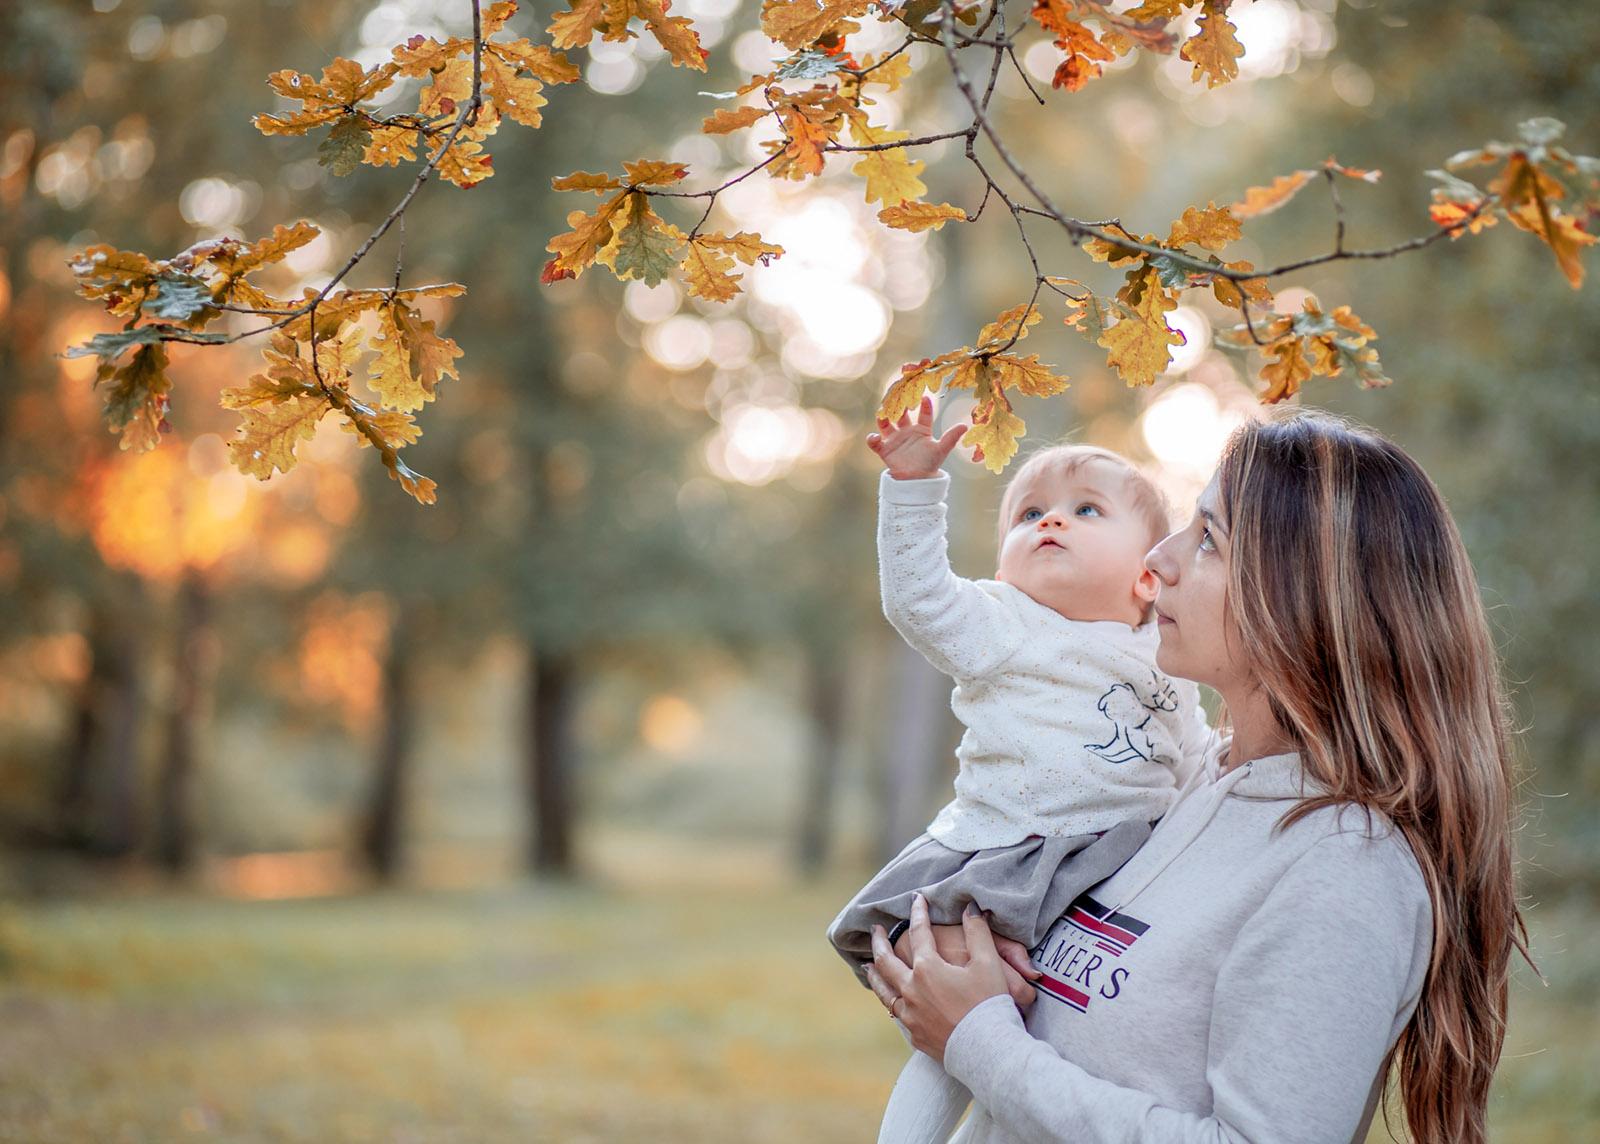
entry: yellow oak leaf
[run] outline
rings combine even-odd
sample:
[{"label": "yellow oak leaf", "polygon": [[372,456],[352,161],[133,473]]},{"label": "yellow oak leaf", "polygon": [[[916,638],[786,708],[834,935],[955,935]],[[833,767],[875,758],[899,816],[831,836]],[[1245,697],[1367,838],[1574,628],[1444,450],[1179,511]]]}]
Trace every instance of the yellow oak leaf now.
[{"label": "yellow oak leaf", "polygon": [[553,237],[547,244],[546,250],[556,255],[551,263],[558,269],[576,277],[594,263],[599,252],[611,243],[614,220],[631,192],[621,191],[591,214],[578,210],[570,212],[566,220],[570,232]]},{"label": "yellow oak leaf", "polygon": [[939,356],[901,365],[900,375],[884,394],[876,415],[879,419],[895,422],[900,416],[918,408],[924,392],[937,392],[946,378],[960,366],[971,361],[968,348],[963,348]]},{"label": "yellow oak leaf", "polygon": [[737,108],[719,108],[703,121],[702,130],[703,134],[727,134],[752,125],[771,113],[771,109],[766,107],[741,107]]},{"label": "yellow oak leaf", "polygon": [[[1097,237],[1092,237],[1083,242],[1083,249],[1094,261],[1107,263],[1110,267],[1119,267],[1143,260],[1147,255],[1139,250]],[[1137,239],[1122,227],[1114,225],[1103,229],[1107,231],[1147,245],[1157,245],[1156,236],[1146,235]]]},{"label": "yellow oak leaf", "polygon": [[755,234],[740,232],[731,237],[716,233],[697,235],[690,239],[683,263],[691,295],[713,301],[728,301],[739,292],[742,275],[732,273],[736,259],[752,266],[759,260],[765,266],[784,253],[782,246],[765,243]]},{"label": "yellow oak leaf", "polygon": [[581,70],[565,56],[554,51],[547,45],[534,43],[524,38],[513,41],[485,43],[486,51],[514,68],[526,71],[547,85],[559,85],[576,82],[581,78]]},{"label": "yellow oak leaf", "polygon": [[597,29],[601,29],[608,19],[603,0],[568,0],[569,11],[556,13],[547,29],[556,48],[565,49],[587,45]]},{"label": "yellow oak leaf", "polygon": [[1238,75],[1238,59],[1244,55],[1244,49],[1236,35],[1237,29],[1226,17],[1232,0],[1204,0],[1202,13],[1196,34],[1183,44],[1179,57],[1194,64],[1191,79],[1196,82],[1204,75],[1208,88],[1224,84]]},{"label": "yellow oak leaf", "polygon": [[[1245,279],[1237,281],[1219,276],[1212,280],[1213,295],[1218,302],[1232,308],[1239,308],[1247,300],[1263,305],[1272,305],[1273,293],[1264,278]],[[1222,263],[1225,269],[1237,271],[1250,271],[1255,268],[1249,260]]]},{"label": "yellow oak leaf", "polygon": [[634,15],[643,20],[660,45],[665,49],[673,65],[704,71],[709,53],[702,47],[690,19],[683,17],[671,17],[666,14],[670,7],[670,0],[631,0]]},{"label": "yellow oak leaf", "polygon": [[916,232],[939,229],[948,221],[967,221],[966,213],[962,208],[946,203],[932,204],[924,202],[906,202],[882,209],[877,213],[879,221],[890,227]]},{"label": "yellow oak leaf", "polygon": [[613,176],[605,174],[597,174],[579,171],[568,175],[552,178],[551,183],[552,189],[559,191],[588,191],[599,194],[610,191],[623,189],[623,184]]},{"label": "yellow oak leaf", "polygon": [[1273,404],[1292,396],[1300,390],[1302,384],[1312,376],[1312,366],[1306,358],[1300,337],[1290,337],[1267,348],[1266,352],[1273,358],[1261,368],[1260,375],[1268,384],[1268,388],[1260,397],[1262,404]]},{"label": "yellow oak leaf", "polygon": [[1108,350],[1107,363],[1118,372],[1129,386],[1152,384],[1158,374],[1165,370],[1170,360],[1170,346],[1186,344],[1184,335],[1166,325],[1165,314],[1176,308],[1176,302],[1161,285],[1158,271],[1154,267],[1143,270],[1146,280],[1137,305],[1099,338],[1097,344]]},{"label": "yellow oak leaf", "polygon": [[292,394],[281,400],[244,408],[237,436],[228,442],[230,460],[243,474],[267,480],[274,469],[287,473],[296,463],[295,448],[302,441],[311,439],[321,418],[331,406],[325,394]]},{"label": "yellow oak leaf", "polygon": [[736,265],[734,258],[724,251],[705,243],[702,236],[696,236],[690,240],[682,262],[689,295],[710,301],[721,302],[729,301],[741,291],[738,282],[742,275],[732,273]]},{"label": "yellow oak leaf", "polygon": [[1175,247],[1192,244],[1214,251],[1219,251],[1228,244],[1239,239],[1243,233],[1238,220],[1225,206],[1220,208],[1213,201],[1204,208],[1188,207],[1173,225],[1165,246]]},{"label": "yellow oak leaf", "polygon": [[163,268],[142,253],[121,251],[104,244],[96,244],[75,255],[67,264],[75,278],[78,292],[84,299],[104,301],[111,316],[125,318],[136,316]]},{"label": "yellow oak leaf", "polygon": [[258,130],[267,135],[301,135],[314,128],[346,116],[352,106],[389,87],[398,71],[396,65],[388,62],[365,70],[356,60],[337,58],[323,70],[320,80],[288,68],[269,75],[267,82],[278,95],[302,103],[298,111],[281,114],[258,114],[252,120]]},{"label": "yellow oak leaf", "polygon": [[1317,172],[1313,170],[1302,169],[1277,177],[1269,186],[1249,188],[1243,200],[1230,205],[1229,210],[1237,219],[1249,219],[1263,216],[1279,209],[1294,197]]},{"label": "yellow oak leaf", "polygon": [[762,32],[795,52],[807,48],[841,22],[866,15],[874,0],[764,0],[761,15]]},{"label": "yellow oak leaf", "polygon": [[704,71],[708,54],[701,45],[689,18],[669,16],[670,0],[568,0],[569,10],[555,15],[548,29],[556,48],[563,49],[587,45],[597,30],[606,41],[623,42],[636,36],[628,25],[635,18],[640,19],[667,53],[673,65]]},{"label": "yellow oak leaf", "polygon": [[139,347],[123,365],[117,366],[110,361],[102,362],[97,371],[96,384],[108,383],[103,412],[109,428],[120,434],[119,449],[140,453],[154,448],[159,442],[169,404],[171,383],[166,374],[168,359],[164,346],[157,342]]},{"label": "yellow oak leaf", "polygon": [[[379,410],[365,414],[361,419],[389,448],[398,449],[414,443],[419,439],[421,431],[411,413],[393,410]],[[355,436],[360,447],[372,447],[374,443],[358,421],[347,418],[341,422],[341,428]]]},{"label": "yellow oak leaf", "polygon": [[1015,338],[1019,340],[1026,337],[1030,328],[1042,320],[1043,312],[1037,305],[1022,303],[1000,314],[995,321],[987,324],[981,330],[976,343],[980,350]]},{"label": "yellow oak leaf", "polygon": [[1019,440],[1025,432],[1025,422],[1013,412],[1002,391],[995,383],[991,369],[987,362],[980,362],[974,384],[977,400],[971,415],[971,425],[960,441],[962,445],[974,449],[973,460],[982,462],[991,472],[999,474],[1016,454]]},{"label": "yellow oak leaf", "polygon": [[370,140],[365,149],[362,161],[370,166],[397,166],[402,162],[410,162],[416,159],[416,148],[421,133],[415,128],[398,125],[376,125],[370,129]]},{"label": "yellow oak leaf", "polygon": [[1067,379],[1055,373],[1052,367],[1040,362],[1037,354],[1023,358],[1008,354],[998,354],[990,359],[990,368],[1000,389],[1012,388],[1028,396],[1045,397],[1060,393],[1070,386]]},{"label": "yellow oak leaf", "polygon": [[[923,160],[909,160],[904,148],[890,148],[881,150],[857,153],[862,157],[852,168],[852,172],[866,180],[865,197],[866,202],[880,202],[887,208],[909,200],[919,199],[928,190],[918,177],[926,165]],[[850,116],[852,138],[857,145],[866,146],[900,141],[909,137],[909,132],[872,125],[862,111]]]},{"label": "yellow oak leaf", "polygon": [[1509,220],[1517,227],[1534,234],[1552,250],[1563,273],[1574,289],[1581,288],[1585,270],[1580,260],[1581,248],[1595,244],[1597,236],[1583,231],[1574,217],[1559,212],[1546,204],[1543,214],[1539,208],[1541,204],[1529,202],[1508,211]]},{"label": "yellow oak leaf", "polygon": [[877,84],[885,86],[888,91],[896,91],[912,74],[912,59],[910,53],[902,51],[888,56],[875,62],[874,56],[870,53],[861,60],[861,69],[864,73],[860,83],[865,84]]},{"label": "yellow oak leaf", "polygon": [[492,52],[484,52],[481,60],[484,87],[502,113],[516,122],[537,129],[542,121],[539,109],[549,101],[541,94],[544,84],[534,76],[521,74],[517,65],[508,63]]},{"label": "yellow oak leaf", "polygon": [[628,186],[667,186],[680,181],[688,175],[688,168],[681,163],[663,160],[640,160],[624,161],[623,165],[627,175]]}]

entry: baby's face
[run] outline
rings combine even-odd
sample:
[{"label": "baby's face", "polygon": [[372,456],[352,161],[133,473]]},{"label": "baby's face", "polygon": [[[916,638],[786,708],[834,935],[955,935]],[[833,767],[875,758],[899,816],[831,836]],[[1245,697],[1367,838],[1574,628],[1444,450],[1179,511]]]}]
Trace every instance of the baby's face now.
[{"label": "baby's face", "polygon": [[1149,543],[1149,527],[1136,505],[1127,474],[1113,461],[1092,457],[1069,471],[1049,465],[1011,491],[996,578],[1021,590],[1036,601],[1073,620],[1118,620],[1137,627],[1155,590],[1154,578],[1142,566]]}]

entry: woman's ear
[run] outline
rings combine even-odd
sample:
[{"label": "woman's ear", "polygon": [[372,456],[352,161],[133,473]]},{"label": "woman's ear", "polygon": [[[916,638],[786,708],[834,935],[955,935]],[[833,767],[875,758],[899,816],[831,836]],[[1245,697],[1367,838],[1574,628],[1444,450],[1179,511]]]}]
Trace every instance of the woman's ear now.
[{"label": "woman's ear", "polygon": [[1155,573],[1147,567],[1142,569],[1134,584],[1134,596],[1145,605],[1151,604],[1156,600],[1159,589],[1159,582]]}]

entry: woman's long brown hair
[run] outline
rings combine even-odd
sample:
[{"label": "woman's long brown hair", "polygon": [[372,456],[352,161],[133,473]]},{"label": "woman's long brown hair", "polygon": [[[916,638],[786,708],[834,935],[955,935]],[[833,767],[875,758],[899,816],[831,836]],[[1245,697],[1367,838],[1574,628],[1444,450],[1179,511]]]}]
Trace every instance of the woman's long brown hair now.
[{"label": "woman's long brown hair", "polygon": [[1504,1039],[1511,955],[1529,956],[1514,878],[1514,778],[1508,738],[1508,706],[1476,578],[1449,511],[1431,480],[1404,451],[1375,433],[1317,413],[1243,426],[1230,440],[1218,473],[1221,506],[1231,539],[1228,607],[1241,647],[1281,726],[1295,739],[1308,772],[1330,792],[1299,804],[1284,820],[1285,826],[1320,807],[1353,802],[1386,815],[1404,835],[1421,868],[1432,902],[1434,945],[1420,1000],[1395,1049],[1401,1101],[1412,1137],[1423,1144],[1484,1142],[1487,1095]]}]

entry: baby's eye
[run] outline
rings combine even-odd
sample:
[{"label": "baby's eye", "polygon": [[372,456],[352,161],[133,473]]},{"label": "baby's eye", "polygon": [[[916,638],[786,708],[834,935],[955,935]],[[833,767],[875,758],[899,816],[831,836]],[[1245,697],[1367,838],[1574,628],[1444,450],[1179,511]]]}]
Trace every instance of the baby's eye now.
[{"label": "baby's eye", "polygon": [[1038,519],[1043,515],[1040,509],[1030,507],[1024,510],[1020,515],[1019,520],[1025,523]]},{"label": "baby's eye", "polygon": [[1081,517],[1093,517],[1103,515],[1099,507],[1091,503],[1085,503],[1078,506],[1075,511],[1075,515]]}]

